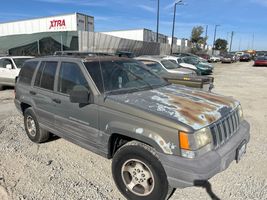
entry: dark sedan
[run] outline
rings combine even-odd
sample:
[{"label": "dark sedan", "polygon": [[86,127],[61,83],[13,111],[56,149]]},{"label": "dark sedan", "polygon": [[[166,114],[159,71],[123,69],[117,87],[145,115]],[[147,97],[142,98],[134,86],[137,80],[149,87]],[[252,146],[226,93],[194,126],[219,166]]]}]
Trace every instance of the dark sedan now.
[{"label": "dark sedan", "polygon": [[251,61],[252,58],[251,57],[249,54],[245,54],[239,57],[241,58],[239,59],[241,63],[243,60],[243,62],[247,62]]},{"label": "dark sedan", "polygon": [[259,58],[258,56],[254,62],[254,66],[267,66],[267,56],[260,56]]}]

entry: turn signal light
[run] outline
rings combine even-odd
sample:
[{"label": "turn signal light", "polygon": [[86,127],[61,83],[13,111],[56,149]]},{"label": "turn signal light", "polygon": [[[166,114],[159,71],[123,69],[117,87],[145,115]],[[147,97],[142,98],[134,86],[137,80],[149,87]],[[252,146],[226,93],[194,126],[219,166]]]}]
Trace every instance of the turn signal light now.
[{"label": "turn signal light", "polygon": [[181,149],[189,150],[190,148],[188,136],[188,134],[184,132],[179,132],[180,146]]}]

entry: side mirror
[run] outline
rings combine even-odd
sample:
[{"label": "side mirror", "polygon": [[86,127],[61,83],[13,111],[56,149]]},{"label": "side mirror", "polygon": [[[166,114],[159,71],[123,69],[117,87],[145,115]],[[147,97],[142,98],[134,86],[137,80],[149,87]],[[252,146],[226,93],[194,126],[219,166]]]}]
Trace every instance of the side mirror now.
[{"label": "side mirror", "polygon": [[89,93],[88,89],[83,86],[79,85],[75,86],[74,86],[73,90],[70,93],[70,101],[71,103],[88,104],[89,102],[90,93]]},{"label": "side mirror", "polygon": [[6,69],[12,69],[12,65],[11,64],[7,64],[6,67]]}]

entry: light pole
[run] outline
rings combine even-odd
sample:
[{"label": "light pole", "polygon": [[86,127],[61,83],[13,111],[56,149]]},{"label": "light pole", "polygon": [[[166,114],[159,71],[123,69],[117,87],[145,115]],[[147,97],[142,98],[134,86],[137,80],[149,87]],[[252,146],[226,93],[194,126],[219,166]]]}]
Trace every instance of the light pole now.
[{"label": "light pole", "polygon": [[214,38],[212,51],[212,55],[214,55],[215,43],[217,30],[217,27],[221,25],[215,25]]},{"label": "light pole", "polygon": [[207,48],[207,44],[208,34],[207,36],[208,32],[208,25],[206,25],[205,37],[205,41],[204,50]]},{"label": "light pole", "polygon": [[231,32],[231,36],[230,47],[229,52],[231,52],[232,48],[233,37],[234,35],[234,31]]},{"label": "light pole", "polygon": [[156,42],[158,42],[159,32],[159,10],[160,0],[158,0],[157,9],[157,29]]},{"label": "light pole", "polygon": [[179,5],[183,5],[182,1],[184,0],[177,0],[174,5],[174,11],[173,20],[172,35],[171,47],[171,51],[170,54],[172,54],[173,48],[174,34],[175,23],[176,13],[176,6]]}]

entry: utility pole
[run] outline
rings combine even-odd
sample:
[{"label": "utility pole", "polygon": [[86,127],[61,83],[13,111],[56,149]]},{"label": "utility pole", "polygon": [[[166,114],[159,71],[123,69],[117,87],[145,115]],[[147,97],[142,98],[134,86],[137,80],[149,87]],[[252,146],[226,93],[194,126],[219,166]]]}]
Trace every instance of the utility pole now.
[{"label": "utility pole", "polygon": [[207,37],[208,29],[208,25],[206,25],[205,39],[205,44],[204,49],[206,49],[207,45],[207,41],[208,35]]},{"label": "utility pole", "polygon": [[253,32],[252,39],[252,50],[254,50],[254,34]]},{"label": "utility pole", "polygon": [[214,35],[213,46],[212,51],[212,55],[214,55],[215,43],[217,30],[217,27],[221,25],[215,25]]},{"label": "utility pole", "polygon": [[241,50],[241,46],[242,38],[240,38],[239,41],[239,52]]},{"label": "utility pole", "polygon": [[158,42],[159,32],[159,10],[160,4],[160,0],[158,0],[157,9],[157,29],[156,42]]},{"label": "utility pole", "polygon": [[179,5],[177,4],[182,5],[182,1],[184,0],[177,0],[174,5],[174,11],[173,20],[172,35],[171,47],[170,54],[174,53],[173,52],[173,48],[174,34],[175,23],[176,13],[176,6]]},{"label": "utility pole", "polygon": [[231,38],[229,51],[230,53],[232,49],[232,44],[234,33],[234,31],[232,31],[231,34]]}]

